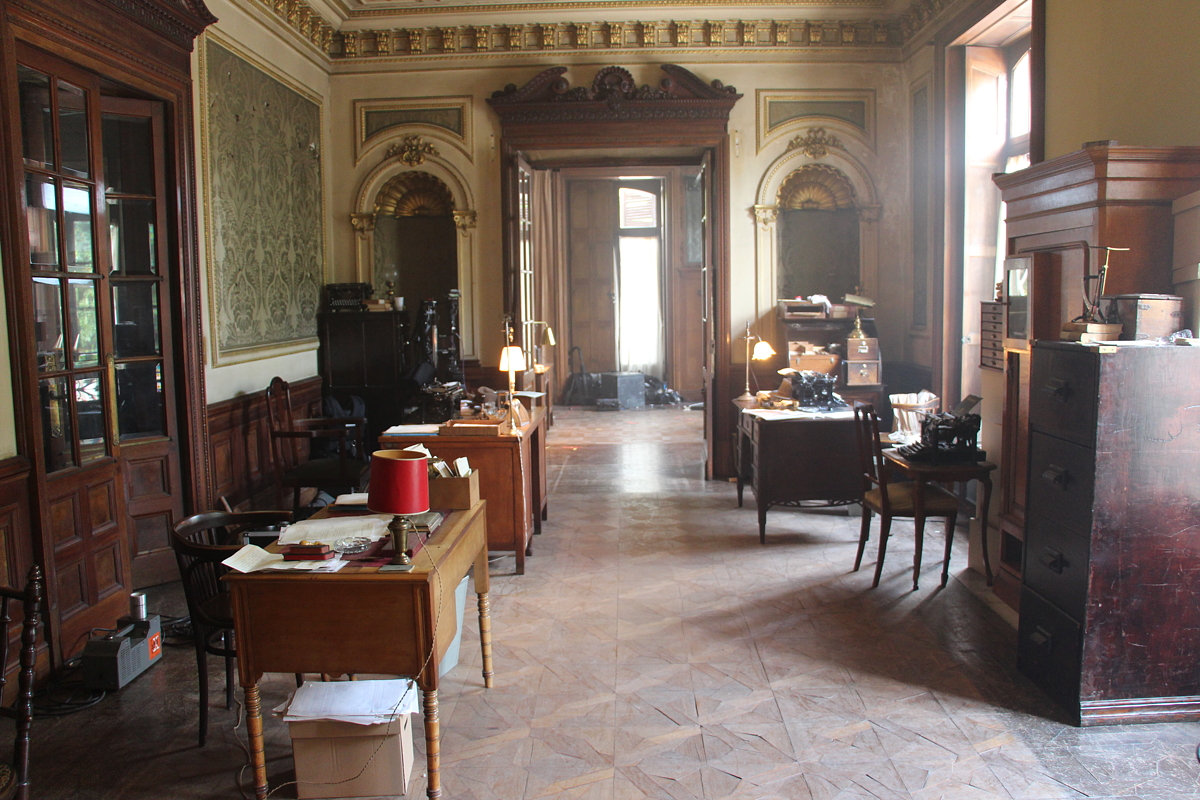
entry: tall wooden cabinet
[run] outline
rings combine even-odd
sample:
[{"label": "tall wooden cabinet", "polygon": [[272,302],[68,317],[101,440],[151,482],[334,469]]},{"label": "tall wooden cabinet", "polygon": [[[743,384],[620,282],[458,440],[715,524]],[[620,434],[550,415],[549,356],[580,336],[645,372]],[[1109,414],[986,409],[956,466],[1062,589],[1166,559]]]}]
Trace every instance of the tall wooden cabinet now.
[{"label": "tall wooden cabinet", "polygon": [[1200,468],[1200,347],[1120,347],[1039,341],[1032,349],[1029,409],[1029,475],[1018,653],[1019,668],[1074,714],[1079,725],[1200,719],[1200,608],[1194,593],[1200,577],[1200,496],[1195,477]]},{"label": "tall wooden cabinet", "polygon": [[1128,247],[1130,251],[1113,253],[1107,279],[1107,294],[1172,292],[1172,201],[1200,188],[1200,147],[1149,148],[1101,142],[1014,173],[994,176],[1007,207],[1006,238],[1008,260],[1027,259],[1027,305],[1022,311],[1025,337],[1014,337],[1006,328],[1004,342],[1005,395],[1003,413],[1003,442],[997,519],[992,521],[998,550],[992,554],[994,563],[1000,563],[995,585],[997,596],[1017,607],[1026,523],[1027,465],[1028,419],[1031,400],[1029,340],[1058,340],[1062,324],[1081,313],[1084,275],[1095,275],[1104,258],[1099,246]]},{"label": "tall wooden cabinet", "polygon": [[366,405],[367,441],[373,444],[386,428],[404,421],[406,407],[415,403],[416,384],[404,377],[409,365],[406,356],[406,329],[408,320],[404,312],[332,311],[319,314],[319,370],[325,384],[325,393],[332,396],[348,408],[352,397],[360,397]]}]

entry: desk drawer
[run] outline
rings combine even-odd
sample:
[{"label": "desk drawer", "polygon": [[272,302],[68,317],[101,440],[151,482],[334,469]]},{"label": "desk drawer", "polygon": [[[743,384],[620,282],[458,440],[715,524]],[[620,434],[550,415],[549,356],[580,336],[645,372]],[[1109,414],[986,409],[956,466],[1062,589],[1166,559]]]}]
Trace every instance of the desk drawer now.
[{"label": "desk drawer", "polygon": [[1030,439],[1027,517],[1044,516],[1083,536],[1089,535],[1094,491],[1095,462],[1093,450],[1035,431]]},{"label": "desk drawer", "polygon": [[1092,446],[1096,435],[1096,412],[1098,385],[1099,355],[1087,349],[1069,350],[1048,347],[1035,349],[1032,361],[1029,394],[1029,419],[1031,428],[1070,440],[1082,445]]},{"label": "desk drawer", "polygon": [[1082,619],[1085,611],[1088,586],[1088,568],[1090,541],[1040,514],[1035,513],[1027,517],[1026,540],[1024,550],[1023,581],[1031,588],[1075,619]]},{"label": "desk drawer", "polygon": [[858,385],[874,385],[880,383],[880,361],[846,361],[846,384],[851,386]]},{"label": "desk drawer", "polygon": [[1019,670],[1032,680],[1053,698],[1068,708],[1078,710],[1081,655],[1081,625],[1027,586],[1021,591],[1017,662]]}]

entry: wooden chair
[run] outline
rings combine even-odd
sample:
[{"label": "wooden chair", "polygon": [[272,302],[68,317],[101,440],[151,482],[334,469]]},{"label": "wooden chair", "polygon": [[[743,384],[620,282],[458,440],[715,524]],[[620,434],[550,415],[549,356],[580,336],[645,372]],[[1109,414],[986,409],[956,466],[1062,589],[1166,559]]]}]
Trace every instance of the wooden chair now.
[{"label": "wooden chair", "polygon": [[32,719],[33,684],[36,659],[37,630],[44,590],[41,567],[34,565],[29,571],[25,587],[21,590],[0,586],[0,631],[5,632],[0,638],[0,688],[5,683],[3,667],[8,663],[9,638],[7,634],[10,618],[10,602],[15,601],[22,603],[23,615],[20,651],[18,659],[18,686],[12,706],[0,706],[0,715],[15,720],[16,732],[12,765],[0,764],[0,797],[27,800],[29,793],[30,732]]},{"label": "wooden chair", "polygon": [[924,493],[924,515],[917,517],[914,496],[915,483],[890,481],[879,437],[879,420],[873,405],[857,403],[854,408],[856,435],[863,475],[863,512],[860,537],[853,571],[859,570],[869,535],[872,513],[879,514],[881,522],[878,557],[872,587],[877,587],[881,576],[892,519],[896,517],[915,519],[915,541],[913,589],[917,590],[923,546],[925,518],[930,517],[946,517],[946,539],[941,580],[943,588],[948,580],[948,569],[958,509],[958,499],[954,494],[940,487],[926,485]]},{"label": "wooden chair", "polygon": [[199,744],[205,746],[208,726],[208,675],[206,660],[208,653],[226,659],[226,708],[231,708],[234,691],[234,662],[236,651],[233,635],[232,610],[227,589],[221,578],[228,570],[220,563],[241,548],[240,535],[242,531],[291,521],[294,515],[286,511],[261,511],[237,513],[210,512],[194,515],[177,523],[171,535],[171,543],[176,555],[189,613],[196,654],[199,682],[200,716]]},{"label": "wooden chair", "polygon": [[[293,415],[289,384],[278,377],[273,377],[266,392],[266,399],[276,480],[276,501],[278,506],[283,507],[283,487],[290,487],[293,491],[293,510],[299,510],[301,488],[348,490],[362,488],[369,475],[369,461],[363,442],[366,420],[360,417],[295,419]],[[337,441],[338,456],[309,458],[313,441]]]}]

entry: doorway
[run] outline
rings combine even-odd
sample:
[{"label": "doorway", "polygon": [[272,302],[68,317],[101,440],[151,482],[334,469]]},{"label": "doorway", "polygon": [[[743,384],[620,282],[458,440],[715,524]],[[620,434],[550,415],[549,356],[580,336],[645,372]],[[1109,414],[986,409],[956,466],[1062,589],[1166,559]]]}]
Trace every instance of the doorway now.
[{"label": "doorway", "polygon": [[577,347],[589,372],[634,372],[658,379],[690,403],[703,398],[703,224],[699,165],[604,168],[572,167],[559,170],[566,199],[564,280],[558,282],[566,288],[566,337],[569,348]]}]

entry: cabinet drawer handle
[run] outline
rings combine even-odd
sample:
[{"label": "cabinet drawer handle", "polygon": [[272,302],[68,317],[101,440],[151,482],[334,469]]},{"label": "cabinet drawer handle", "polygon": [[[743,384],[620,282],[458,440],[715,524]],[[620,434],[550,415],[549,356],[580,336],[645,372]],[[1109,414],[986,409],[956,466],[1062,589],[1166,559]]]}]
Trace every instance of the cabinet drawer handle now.
[{"label": "cabinet drawer handle", "polygon": [[1064,554],[1047,546],[1039,556],[1039,561],[1051,571],[1061,575],[1066,565]]},{"label": "cabinet drawer handle", "polygon": [[1070,475],[1067,469],[1056,465],[1051,464],[1046,468],[1042,474],[1042,478],[1049,483],[1062,489],[1065,491],[1070,480]]},{"label": "cabinet drawer handle", "polygon": [[1044,393],[1061,402],[1066,403],[1073,392],[1068,382],[1060,378],[1055,378],[1046,382],[1042,389]]}]

